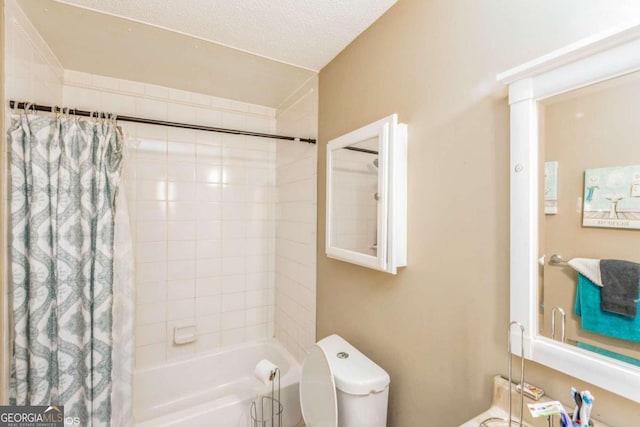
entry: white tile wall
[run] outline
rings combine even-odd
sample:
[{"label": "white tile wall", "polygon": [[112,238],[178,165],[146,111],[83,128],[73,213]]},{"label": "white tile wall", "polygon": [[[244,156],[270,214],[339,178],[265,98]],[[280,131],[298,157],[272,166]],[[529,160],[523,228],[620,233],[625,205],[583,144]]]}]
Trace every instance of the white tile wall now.
[{"label": "white tile wall", "polygon": [[[62,101],[62,81],[63,69],[44,41],[20,8],[15,0],[4,0],[4,21],[0,27],[0,31],[4,31],[4,65],[5,69],[4,90],[5,99],[1,102],[7,105],[9,100],[26,101],[52,105],[59,105]],[[9,327],[8,316],[8,301],[12,296],[8,293],[8,289],[1,289],[2,296],[0,300],[2,306],[0,323],[4,329]],[[0,395],[8,396],[8,365],[3,358],[3,365],[0,369],[0,385],[3,389]],[[0,350],[5,355],[9,354],[10,333],[5,329]],[[9,127],[11,110],[5,108],[6,114],[4,118],[7,128]],[[7,174],[7,164],[0,165],[3,174]],[[5,186],[5,196],[7,200],[11,197]],[[4,209],[8,209],[9,203],[4,203]],[[7,185],[9,180],[3,180],[3,185]],[[2,281],[3,286],[9,281]],[[6,210],[4,218],[8,218]],[[0,244],[7,245],[3,240]]]},{"label": "white tile wall", "polygon": [[[121,122],[129,139],[128,185],[136,255],[137,324],[136,333],[136,367],[144,367],[239,343],[267,338],[274,335],[275,229],[276,207],[276,143],[272,140]],[[166,88],[66,70],[63,104],[78,108],[104,110],[150,118],[268,132],[275,131],[275,113],[273,109]],[[173,331],[176,326],[197,325],[198,337],[196,343],[178,346],[173,343]]]},{"label": "white tile wall", "polygon": [[[301,143],[279,142],[277,149],[277,184],[278,192],[276,246],[276,338],[301,362],[307,350],[315,343],[316,315],[316,216],[317,146]],[[314,78],[292,95],[277,112],[277,126],[279,134],[289,134],[315,138],[317,134],[317,78]]]}]

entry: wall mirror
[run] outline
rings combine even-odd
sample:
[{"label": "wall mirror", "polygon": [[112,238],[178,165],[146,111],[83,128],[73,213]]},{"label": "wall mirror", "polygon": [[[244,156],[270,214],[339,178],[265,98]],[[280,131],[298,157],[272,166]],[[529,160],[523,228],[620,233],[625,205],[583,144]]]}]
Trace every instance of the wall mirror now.
[{"label": "wall mirror", "polygon": [[326,252],[329,257],[394,274],[398,267],[406,266],[406,171],[407,149],[407,125],[397,123],[395,114],[329,141],[327,148],[327,204]]},{"label": "wall mirror", "polygon": [[[595,283],[612,272],[600,260],[614,259],[640,263],[640,123],[636,116],[640,107],[640,25],[617,29],[597,35],[500,74],[498,80],[508,85],[511,116],[511,319],[525,326],[525,357],[588,382],[640,403],[640,310],[634,315],[608,312],[603,304],[605,283]],[[604,268],[593,274],[595,266]],[[625,281],[632,286],[635,279]]]}]

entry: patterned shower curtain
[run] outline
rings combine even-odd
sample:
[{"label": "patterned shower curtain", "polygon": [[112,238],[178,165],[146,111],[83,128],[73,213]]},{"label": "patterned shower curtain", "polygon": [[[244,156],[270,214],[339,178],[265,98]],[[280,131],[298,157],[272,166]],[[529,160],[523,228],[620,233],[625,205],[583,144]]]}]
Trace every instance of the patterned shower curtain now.
[{"label": "patterned shower curtain", "polygon": [[[132,421],[112,423],[112,374],[117,363],[128,363],[120,357],[114,357],[114,314],[114,299],[118,310],[126,309],[128,305],[114,295],[114,252],[116,203],[123,159],[123,138],[113,119],[104,117],[83,119],[67,115],[51,117],[24,113],[14,116],[8,137],[11,153],[11,273],[13,344],[11,366],[11,403],[19,405],[64,405],[65,417],[78,417],[82,426],[126,425]],[[132,344],[129,339],[117,335],[115,342]],[[125,328],[117,324],[119,334]]]}]

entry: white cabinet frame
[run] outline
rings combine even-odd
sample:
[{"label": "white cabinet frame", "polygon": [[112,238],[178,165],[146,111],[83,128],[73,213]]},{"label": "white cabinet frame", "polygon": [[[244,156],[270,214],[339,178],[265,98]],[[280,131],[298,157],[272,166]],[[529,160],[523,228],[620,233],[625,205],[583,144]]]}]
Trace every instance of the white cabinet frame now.
[{"label": "white cabinet frame", "polygon": [[[396,275],[398,267],[406,266],[407,202],[407,125],[397,123],[397,115],[394,114],[334,139],[327,144],[326,229],[326,253],[329,257]],[[332,240],[333,220],[333,193],[332,154],[337,150],[373,138],[378,139],[378,163],[377,250],[377,256],[361,253],[336,246]]]}]

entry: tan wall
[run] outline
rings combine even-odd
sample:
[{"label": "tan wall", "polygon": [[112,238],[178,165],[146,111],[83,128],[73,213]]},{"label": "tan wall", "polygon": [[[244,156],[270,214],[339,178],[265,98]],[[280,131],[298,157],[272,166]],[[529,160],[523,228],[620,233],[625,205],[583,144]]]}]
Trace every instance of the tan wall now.
[{"label": "tan wall", "polygon": [[[545,161],[559,161],[558,176],[558,215],[544,215],[545,245],[541,246],[541,251],[549,256],[554,253],[561,254],[566,260],[577,257],[600,259],[604,258],[640,261],[640,230],[587,227],[582,227],[582,210],[578,209],[584,194],[584,173],[586,169],[640,165],[640,145],[637,141],[640,130],[640,122],[634,112],[640,110],[640,72],[630,75],[546,100],[541,112],[545,117],[543,130],[545,137]],[[573,308],[576,292],[577,273],[569,266],[551,265],[547,263],[544,271],[545,335],[550,336],[551,326],[551,309],[556,306],[564,308],[567,314],[567,339],[597,345],[635,358],[640,359],[640,343],[607,337],[582,330],[580,326],[581,318],[575,315]],[[624,199],[618,204],[621,210],[629,206]],[[604,198],[607,193],[601,192],[599,197]]]},{"label": "tan wall", "polygon": [[[338,332],[391,374],[389,425],[397,427],[425,426],[442,427],[458,425],[489,406],[492,374],[507,372],[506,341],[509,299],[509,112],[505,88],[494,81],[497,73],[640,14],[640,3],[633,1],[606,2],[594,0],[537,0],[401,0],[321,71],[319,117],[317,338]],[[327,141],[396,111],[409,128],[409,225],[408,267],[394,277],[325,257],[325,166]],[[528,379],[559,399],[567,400],[570,386],[589,389],[597,396],[594,415],[616,426],[628,425],[628,419],[637,419],[639,405],[529,362]]]}]

